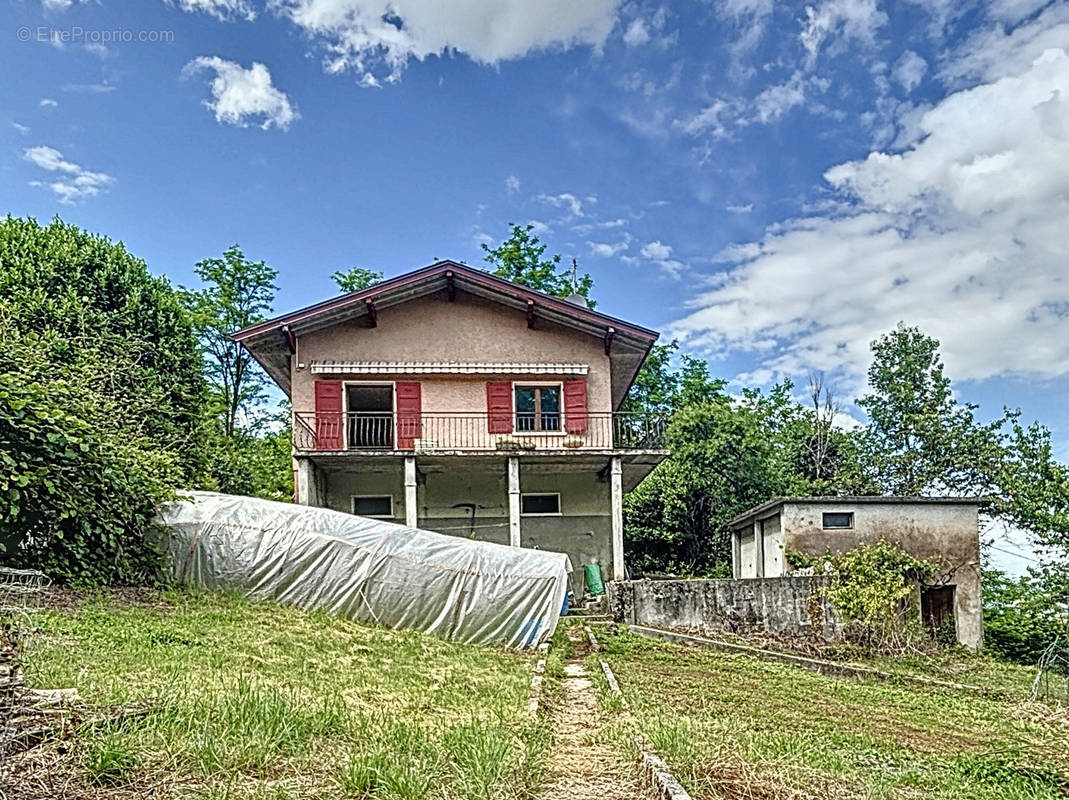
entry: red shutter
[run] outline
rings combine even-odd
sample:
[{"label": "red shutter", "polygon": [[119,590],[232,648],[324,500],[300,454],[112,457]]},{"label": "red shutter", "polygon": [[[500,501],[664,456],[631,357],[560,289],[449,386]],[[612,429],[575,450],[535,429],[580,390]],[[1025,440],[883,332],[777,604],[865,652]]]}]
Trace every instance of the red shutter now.
[{"label": "red shutter", "polygon": [[512,383],[507,382],[489,382],[486,385],[488,421],[488,433],[509,433],[513,432],[512,407]]},{"label": "red shutter", "polygon": [[580,434],[586,431],[588,422],[587,413],[587,381],[577,380],[575,381],[565,381],[563,385],[565,429],[568,434]]},{"label": "red shutter", "polygon": [[396,396],[397,428],[397,448],[401,450],[414,449],[414,440],[421,437],[421,382],[397,382],[395,386]]},{"label": "red shutter", "polygon": [[316,380],[314,386],[316,450],[339,450],[344,448],[342,381],[324,381]]}]

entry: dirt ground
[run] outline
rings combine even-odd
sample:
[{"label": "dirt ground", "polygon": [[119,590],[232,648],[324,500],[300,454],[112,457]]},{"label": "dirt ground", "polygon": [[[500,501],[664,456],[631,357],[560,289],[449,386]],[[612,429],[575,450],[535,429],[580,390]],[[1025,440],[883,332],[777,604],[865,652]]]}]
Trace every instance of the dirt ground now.
[{"label": "dirt ground", "polygon": [[582,659],[588,651],[589,646],[581,629],[575,626],[568,632],[576,653],[564,666],[563,697],[551,714],[554,740],[548,760],[546,777],[539,800],[623,800],[627,798],[653,800],[656,796],[640,772],[638,760],[621,751],[621,745],[611,738],[606,730],[603,715],[598,709],[595,690]]}]

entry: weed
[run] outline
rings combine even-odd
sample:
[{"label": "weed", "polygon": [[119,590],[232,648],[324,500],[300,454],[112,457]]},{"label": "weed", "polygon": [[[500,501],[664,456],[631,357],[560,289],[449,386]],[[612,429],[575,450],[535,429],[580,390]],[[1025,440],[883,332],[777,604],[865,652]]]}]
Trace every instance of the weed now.
[{"label": "weed", "polygon": [[91,783],[104,786],[120,785],[129,781],[135,773],[138,763],[138,756],[128,737],[122,731],[107,729],[89,734],[81,741],[80,752],[80,759],[83,769],[88,773]]}]

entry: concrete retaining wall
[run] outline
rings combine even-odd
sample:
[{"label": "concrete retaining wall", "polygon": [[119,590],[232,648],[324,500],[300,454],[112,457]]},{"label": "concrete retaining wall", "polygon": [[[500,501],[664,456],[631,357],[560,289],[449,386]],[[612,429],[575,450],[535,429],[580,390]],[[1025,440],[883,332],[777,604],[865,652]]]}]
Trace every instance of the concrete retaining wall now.
[{"label": "concrete retaining wall", "polygon": [[726,631],[732,632],[759,631],[782,635],[805,636],[834,640],[842,636],[842,622],[835,608],[820,596],[820,588],[830,580],[826,577],[782,577],[769,579],[686,580],[613,582],[609,584],[609,596],[614,619],[631,624],[709,634]]}]

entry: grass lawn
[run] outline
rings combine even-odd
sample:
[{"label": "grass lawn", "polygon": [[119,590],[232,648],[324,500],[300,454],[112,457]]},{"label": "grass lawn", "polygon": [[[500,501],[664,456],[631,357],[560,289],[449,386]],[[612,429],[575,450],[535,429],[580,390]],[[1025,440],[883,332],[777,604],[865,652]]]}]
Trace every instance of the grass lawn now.
[{"label": "grass lawn", "polygon": [[[696,800],[715,798],[964,798],[979,800],[1031,800],[1069,796],[1069,717],[1064,710],[1007,698],[1001,700],[961,690],[943,690],[912,685],[836,679],[750,657],[644,639],[628,633],[601,630],[598,635],[632,709],[635,720]],[[984,683],[998,683],[990,674]]]},{"label": "grass lawn", "polygon": [[945,648],[930,654],[918,652],[911,656],[875,656],[854,645],[842,642],[814,643],[808,640],[766,636],[758,634],[743,635],[724,632],[709,635],[718,640],[828,660],[875,669],[897,675],[918,676],[969,685],[1016,700],[1030,699],[1035,675],[1035,667],[1001,661],[988,656],[973,653],[961,647]]},{"label": "grass lawn", "polygon": [[45,745],[24,767],[23,786],[64,786],[70,797],[263,798],[478,798],[527,796],[538,781],[548,737],[541,726],[525,714],[532,655],[448,643],[423,634],[376,629],[333,617],[247,601],[237,595],[139,592],[135,597],[91,596],[37,614],[40,632],[29,639],[27,681],[36,688],[77,688],[83,703],[100,709],[152,700],[151,713],[119,724],[79,727],[70,744]]}]

